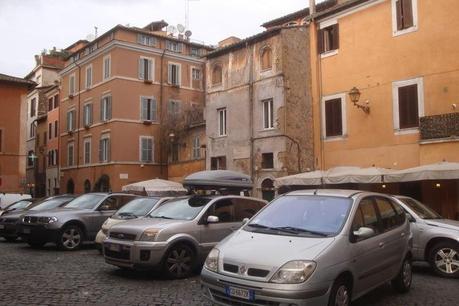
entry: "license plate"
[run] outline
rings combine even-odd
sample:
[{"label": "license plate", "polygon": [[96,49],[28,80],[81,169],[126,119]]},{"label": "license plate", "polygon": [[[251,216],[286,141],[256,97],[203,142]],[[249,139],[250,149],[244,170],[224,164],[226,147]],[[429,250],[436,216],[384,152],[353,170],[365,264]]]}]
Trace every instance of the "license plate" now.
[{"label": "license plate", "polygon": [[28,228],[24,228],[23,231],[24,234],[30,234],[31,232],[32,231]]},{"label": "license plate", "polygon": [[225,291],[226,295],[230,296],[244,299],[252,301],[255,299],[255,292],[252,290],[245,289],[233,287],[226,286],[228,287],[225,287]]},{"label": "license plate", "polygon": [[6,227],[4,225],[0,224],[0,229],[4,229]]},{"label": "license plate", "polygon": [[109,250],[112,251],[116,252],[120,252],[120,245],[114,244],[110,244],[109,246]]}]

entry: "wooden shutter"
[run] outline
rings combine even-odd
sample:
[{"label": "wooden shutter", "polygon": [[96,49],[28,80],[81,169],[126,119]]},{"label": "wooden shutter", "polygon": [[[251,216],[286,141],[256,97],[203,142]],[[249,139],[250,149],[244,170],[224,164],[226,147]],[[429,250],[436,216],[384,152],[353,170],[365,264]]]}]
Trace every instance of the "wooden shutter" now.
[{"label": "wooden shutter", "polygon": [[107,98],[107,120],[110,120],[112,117],[112,98],[113,97],[109,96]]},{"label": "wooden shutter", "polygon": [[92,125],[93,123],[93,105],[91,104],[88,105],[89,117],[89,125]]},{"label": "wooden shutter", "polygon": [[402,5],[402,0],[397,0],[396,3],[396,14],[397,26],[397,30],[402,30],[403,28],[403,23],[402,10],[403,12]]},{"label": "wooden shutter", "polygon": [[339,49],[339,24],[336,24],[332,26],[332,45],[330,49],[332,50],[336,50]]},{"label": "wooden shutter", "polygon": [[103,146],[103,139],[100,139],[99,144],[99,161],[102,162],[103,160],[103,148],[102,150]]},{"label": "wooden shutter", "polygon": [[326,137],[338,136],[342,136],[342,118],[341,99],[337,98],[339,99],[334,99],[325,101],[325,113],[326,119],[325,117],[326,131]]},{"label": "wooden shutter", "polygon": [[317,33],[317,39],[318,53],[320,54],[324,53],[324,42],[323,44],[324,36],[324,31],[323,29],[319,29]]},{"label": "wooden shutter", "polygon": [[149,119],[148,116],[148,104],[147,106],[148,100],[146,98],[142,97],[141,100],[141,119],[144,121]]},{"label": "wooden shutter", "polygon": [[403,27],[404,29],[409,28],[413,26],[413,17],[412,0],[402,0],[401,3],[402,3],[403,17]]},{"label": "wooden shutter", "polygon": [[155,99],[152,99],[151,102],[151,119],[152,121],[156,121],[157,119],[157,103]]},{"label": "wooden shutter", "polygon": [[398,98],[399,110],[399,128],[402,129],[415,127],[419,126],[418,98],[417,88],[417,84],[401,87],[398,90],[399,100]]},{"label": "wooden shutter", "polygon": [[103,122],[104,120],[104,99],[106,98],[101,98],[100,103],[100,121]]},{"label": "wooden shutter", "polygon": [[152,68],[153,64],[152,66],[152,60],[146,60],[146,62],[148,69],[148,75],[147,73],[148,80],[153,80],[152,75],[152,70],[153,66]]},{"label": "wooden shutter", "polygon": [[222,156],[221,158],[220,156],[220,165],[219,165],[221,170],[226,170],[226,156]]},{"label": "wooden shutter", "polygon": [[211,160],[211,170],[217,170],[217,163],[218,159],[216,157],[212,157]]},{"label": "wooden shutter", "polygon": [[139,72],[139,79],[142,79],[142,81],[145,77],[143,63],[144,63],[142,58],[139,59],[139,64],[138,68]]}]

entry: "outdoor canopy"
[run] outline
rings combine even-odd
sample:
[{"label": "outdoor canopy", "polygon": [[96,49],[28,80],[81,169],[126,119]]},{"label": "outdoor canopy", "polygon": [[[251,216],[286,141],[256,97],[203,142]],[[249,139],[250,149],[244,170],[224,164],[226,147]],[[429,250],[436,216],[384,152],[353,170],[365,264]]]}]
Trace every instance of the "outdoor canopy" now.
[{"label": "outdoor canopy", "polygon": [[188,191],[179,183],[171,181],[159,179],[153,179],[151,180],[143,181],[123,186],[122,191],[128,192],[132,192],[140,194],[144,193],[149,196],[176,196],[185,195]]}]

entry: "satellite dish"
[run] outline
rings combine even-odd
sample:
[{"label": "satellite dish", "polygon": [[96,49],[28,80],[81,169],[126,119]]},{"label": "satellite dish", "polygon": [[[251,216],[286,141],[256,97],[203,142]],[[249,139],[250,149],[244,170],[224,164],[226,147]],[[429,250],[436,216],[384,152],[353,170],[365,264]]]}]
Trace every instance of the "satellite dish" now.
[{"label": "satellite dish", "polygon": [[177,30],[174,26],[171,25],[166,28],[168,33],[175,34]]},{"label": "satellite dish", "polygon": [[177,28],[179,32],[179,33],[183,33],[185,30],[185,26],[181,24],[179,24],[178,23]]},{"label": "satellite dish", "polygon": [[86,36],[86,40],[90,41],[90,42],[94,40],[95,39],[95,35],[93,34],[89,34]]},{"label": "satellite dish", "polygon": [[188,29],[185,33],[185,35],[188,39],[192,34],[193,33],[189,30]]}]

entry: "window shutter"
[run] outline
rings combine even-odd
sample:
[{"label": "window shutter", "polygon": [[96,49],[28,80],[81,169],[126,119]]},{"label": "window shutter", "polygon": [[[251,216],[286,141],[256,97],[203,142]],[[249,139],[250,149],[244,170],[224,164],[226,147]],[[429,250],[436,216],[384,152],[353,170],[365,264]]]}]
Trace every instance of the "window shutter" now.
[{"label": "window shutter", "polygon": [[70,131],[70,112],[67,112],[67,126],[66,127],[67,131]]},{"label": "window shutter", "polygon": [[107,120],[110,120],[112,117],[112,97],[110,96],[108,97],[107,98]]},{"label": "window shutter", "polygon": [[141,44],[143,43],[142,38],[142,34],[138,34],[137,37],[137,41],[140,45]]},{"label": "window shutter", "polygon": [[177,47],[177,51],[180,52],[182,52],[183,46],[183,44],[182,43],[178,43]]},{"label": "window shutter", "polygon": [[170,63],[168,66],[168,83],[171,84],[172,82],[172,66]]},{"label": "window shutter", "polygon": [[139,60],[139,79],[142,79],[143,80],[145,76],[144,73],[143,60],[141,57]]},{"label": "window shutter", "polygon": [[403,29],[403,25],[402,8],[402,0],[397,0],[396,3],[396,10],[397,26],[397,30],[401,30]]},{"label": "window shutter", "polygon": [[335,24],[333,27],[332,33],[333,33],[332,39],[333,37],[332,45],[333,43],[331,50],[335,50],[339,49],[339,24]]},{"label": "window shutter", "polygon": [[107,143],[107,161],[110,161],[111,159],[111,142],[109,138],[106,139]]},{"label": "window shutter", "polygon": [[103,140],[102,138],[99,142],[99,161],[102,162],[103,160]]},{"label": "window shutter", "polygon": [[342,135],[342,118],[341,99],[335,99],[331,100],[325,101],[325,113],[326,137],[337,136]]},{"label": "window shutter", "polygon": [[325,30],[321,29],[319,31],[318,29],[317,37],[318,53],[320,54],[324,53],[324,46],[323,42],[324,36],[324,31]]},{"label": "window shutter", "polygon": [[157,103],[155,99],[152,99],[151,102],[151,119],[152,121],[156,121],[157,119]]},{"label": "window shutter", "polygon": [[413,26],[413,15],[412,4],[412,0],[404,0],[402,1],[403,17],[403,26],[405,29]]},{"label": "window shutter", "polygon": [[102,121],[103,123],[104,119],[104,98],[101,98],[100,103],[100,121]]},{"label": "window shutter", "polygon": [[149,60],[147,61],[148,65],[148,80],[153,80],[152,75],[152,60]]},{"label": "window shutter", "polygon": [[93,123],[93,105],[91,104],[90,103],[88,107],[89,115],[89,125],[92,125]]},{"label": "window shutter", "polygon": [[416,127],[419,126],[418,100],[417,88],[416,84],[398,88],[399,100],[399,127],[400,129]]}]

